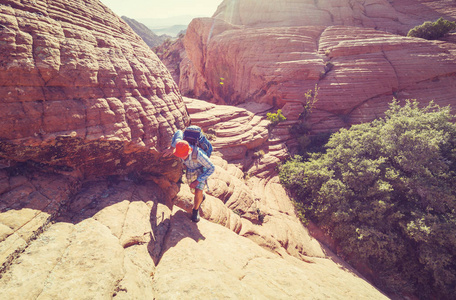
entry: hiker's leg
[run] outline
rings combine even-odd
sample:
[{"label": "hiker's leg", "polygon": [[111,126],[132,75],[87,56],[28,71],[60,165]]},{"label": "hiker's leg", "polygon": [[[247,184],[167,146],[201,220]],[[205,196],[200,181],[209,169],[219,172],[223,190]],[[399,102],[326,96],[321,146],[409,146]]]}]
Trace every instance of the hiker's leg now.
[{"label": "hiker's leg", "polygon": [[192,211],[192,215],[191,220],[194,222],[199,222],[200,220],[199,212],[199,208],[203,200],[204,199],[203,190],[197,187],[196,189],[195,187],[194,205]]},{"label": "hiker's leg", "polygon": [[196,210],[198,210],[203,200],[203,190],[201,189],[196,188],[195,190],[194,203],[193,209]]},{"label": "hiker's leg", "polygon": [[[189,186],[193,181],[197,179],[198,174],[197,170],[191,170],[187,169],[186,174],[186,179]],[[195,194],[195,190],[194,188],[190,188],[191,193],[194,194]]]}]

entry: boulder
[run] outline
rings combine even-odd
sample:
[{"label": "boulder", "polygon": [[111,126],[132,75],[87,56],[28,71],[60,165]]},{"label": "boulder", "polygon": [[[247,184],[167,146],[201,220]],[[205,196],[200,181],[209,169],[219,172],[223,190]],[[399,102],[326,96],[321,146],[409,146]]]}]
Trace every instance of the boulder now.
[{"label": "boulder", "polygon": [[[226,105],[215,105],[204,101],[188,98],[184,98],[186,104],[192,119],[192,123],[201,127],[211,140],[212,145],[222,156],[226,160],[232,162],[238,160],[244,160],[248,151],[253,151],[261,147],[267,140],[269,136],[268,127],[269,122],[263,117],[245,108]],[[264,111],[268,110],[269,106],[264,106]]]},{"label": "boulder", "polygon": [[118,17],[99,1],[91,0],[83,3],[62,1],[45,2],[41,1],[22,2],[7,0],[0,5],[0,99],[3,108],[0,113],[0,156],[13,161],[33,161],[52,166],[60,171],[79,172],[82,176],[125,173],[141,169],[148,171],[160,167],[158,153],[169,145],[169,139],[175,129],[184,127],[190,121],[180,94],[169,72],[147,45]]}]

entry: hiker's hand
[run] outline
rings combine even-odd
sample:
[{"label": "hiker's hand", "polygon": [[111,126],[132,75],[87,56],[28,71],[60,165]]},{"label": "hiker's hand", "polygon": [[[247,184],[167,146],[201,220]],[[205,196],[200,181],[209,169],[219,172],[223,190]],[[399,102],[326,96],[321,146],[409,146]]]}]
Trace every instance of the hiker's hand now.
[{"label": "hiker's hand", "polygon": [[168,148],[167,149],[163,151],[163,155],[164,157],[168,157],[172,155],[173,153],[174,148],[170,147]]},{"label": "hiker's hand", "polygon": [[189,185],[190,187],[191,188],[195,189],[199,183],[199,182],[200,181],[196,180],[194,181]]}]

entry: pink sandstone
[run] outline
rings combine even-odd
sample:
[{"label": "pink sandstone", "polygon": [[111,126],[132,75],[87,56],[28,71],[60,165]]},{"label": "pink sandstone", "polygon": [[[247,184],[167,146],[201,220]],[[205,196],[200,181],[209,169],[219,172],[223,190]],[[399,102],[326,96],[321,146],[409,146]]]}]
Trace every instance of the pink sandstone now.
[{"label": "pink sandstone", "polygon": [[[141,39],[118,17],[98,1],[30,1],[24,4],[20,1],[6,0],[0,6],[0,100],[3,108],[0,113],[1,155],[6,158],[23,161],[32,160],[81,172],[86,175],[95,174],[103,170],[105,174],[111,172],[121,172],[143,167],[157,165],[157,152],[168,146],[169,138],[176,127],[183,127],[189,120],[179,92],[167,69]],[[140,163],[130,154],[140,152],[151,158],[146,164]]]},{"label": "pink sandstone", "polygon": [[[387,1],[355,1],[350,5],[343,0],[339,6],[329,1],[319,1],[316,7],[314,1],[286,1],[288,5],[279,5],[279,1],[264,2],[250,0],[241,2],[224,1],[212,18],[195,19],[190,25],[184,40],[185,52],[181,67],[179,86],[184,94],[194,95],[220,104],[237,104],[247,102],[267,103],[275,108],[282,108],[288,120],[297,120],[307,102],[303,94],[317,86],[319,90],[318,101],[309,120],[314,132],[332,131],[381,116],[392,99],[416,99],[424,104],[432,100],[443,106],[453,103],[456,86],[455,44],[451,42],[451,36],[441,41],[430,41],[402,36],[412,27],[443,13],[450,19],[456,17],[455,8],[444,1],[407,1],[408,5]],[[334,17],[329,21],[315,22],[326,18],[302,18],[299,12],[314,8],[322,13],[327,12]],[[279,23],[271,15],[272,10],[276,12],[274,16],[283,14]],[[246,14],[248,7],[252,13]]]},{"label": "pink sandstone", "polygon": [[[163,159],[159,153],[169,145],[173,131],[190,123],[187,108],[169,72],[151,51],[124,23],[99,1],[24,1],[6,0],[0,6],[0,93],[3,109],[0,113],[0,288],[2,297],[26,299],[127,299],[231,297],[288,298],[327,297],[387,299],[384,295],[312,238],[294,214],[294,209],[276,177],[269,177],[271,165],[287,155],[281,139],[267,131],[264,113],[271,107],[256,104],[239,107],[218,106],[196,102],[188,105],[188,109],[204,129],[214,128],[216,176],[210,179],[208,196],[202,207],[203,220],[197,224],[191,223],[186,212],[192,197],[185,184],[177,185],[182,166],[177,159]],[[204,288],[194,289],[193,280],[204,280]],[[258,149],[266,151],[264,156],[252,155]],[[244,171],[241,164],[249,162]]]}]

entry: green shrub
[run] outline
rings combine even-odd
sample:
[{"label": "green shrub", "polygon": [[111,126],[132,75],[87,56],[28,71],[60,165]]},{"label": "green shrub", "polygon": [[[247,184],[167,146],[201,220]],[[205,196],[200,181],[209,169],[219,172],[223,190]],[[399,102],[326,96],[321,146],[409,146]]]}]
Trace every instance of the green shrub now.
[{"label": "green shrub", "polygon": [[442,18],[440,18],[434,22],[428,22],[430,21],[425,22],[421,25],[415,27],[408,32],[407,37],[416,37],[431,40],[437,39],[442,37],[448,33],[456,28],[456,22],[449,21]]},{"label": "green shrub", "polygon": [[278,109],[276,113],[267,113],[267,119],[274,125],[278,124],[278,123],[286,120],[286,117],[282,114],[282,110],[280,109]]},{"label": "green shrub", "polygon": [[456,276],[456,125],[451,122],[452,118],[449,107],[441,108],[433,104],[420,109],[416,101],[408,101],[403,108],[394,100],[384,119],[353,126],[333,134],[326,145],[326,152],[314,154],[306,161],[297,156],[280,167],[280,177],[282,184],[290,190],[301,204],[299,208],[306,218],[312,220],[329,233],[340,245],[340,255],[348,260],[366,263],[378,275],[379,281],[375,283],[388,292],[411,292],[423,299],[450,299],[455,294]]}]

